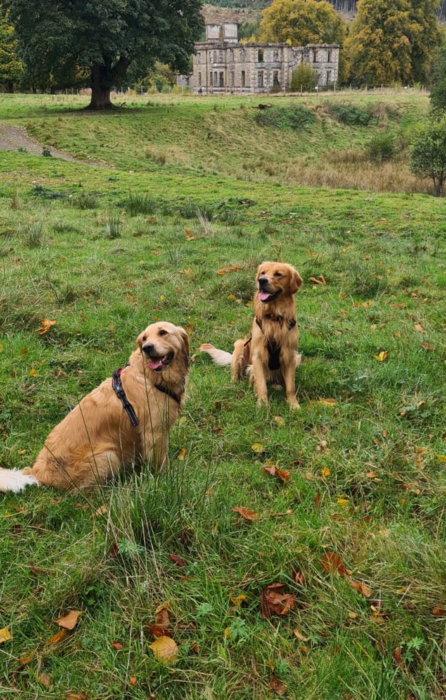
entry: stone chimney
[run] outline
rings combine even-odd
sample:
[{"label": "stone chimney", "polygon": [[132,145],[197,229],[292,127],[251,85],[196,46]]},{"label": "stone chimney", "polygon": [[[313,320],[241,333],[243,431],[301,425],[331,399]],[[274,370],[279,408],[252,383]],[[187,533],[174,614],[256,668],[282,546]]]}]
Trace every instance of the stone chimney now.
[{"label": "stone chimney", "polygon": [[206,24],[205,31],[206,29],[206,42],[210,43],[219,42],[220,40],[220,24]]},{"label": "stone chimney", "polygon": [[222,23],[222,39],[224,43],[233,44],[238,44],[238,24],[232,22]]}]

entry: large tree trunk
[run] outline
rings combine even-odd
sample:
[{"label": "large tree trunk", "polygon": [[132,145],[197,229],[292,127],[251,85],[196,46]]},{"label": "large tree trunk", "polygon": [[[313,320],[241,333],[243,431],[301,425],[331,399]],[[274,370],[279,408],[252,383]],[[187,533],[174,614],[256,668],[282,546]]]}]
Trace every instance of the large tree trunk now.
[{"label": "large tree trunk", "polygon": [[97,110],[110,109],[114,108],[110,98],[110,93],[113,85],[120,81],[125,75],[131,62],[122,56],[113,68],[109,59],[104,59],[104,64],[93,63],[91,74],[91,86],[92,92],[91,97],[91,101],[87,109]]}]

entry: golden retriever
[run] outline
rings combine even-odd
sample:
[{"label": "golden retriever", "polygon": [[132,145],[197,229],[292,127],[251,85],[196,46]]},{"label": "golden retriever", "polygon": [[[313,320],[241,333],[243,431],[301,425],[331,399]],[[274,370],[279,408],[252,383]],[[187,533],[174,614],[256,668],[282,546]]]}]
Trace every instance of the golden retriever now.
[{"label": "golden retriever", "polygon": [[50,433],[32,468],[17,470],[0,469],[0,492],[10,491],[19,492],[28,485],[43,485],[63,489],[83,488],[105,483],[123,467],[150,461],[156,469],[162,467],[167,458],[168,432],[175,420],[184,401],[185,385],[189,362],[188,336],[183,329],[167,322],[159,322],[148,326],[137,338],[137,348],[130,356],[128,365],[103,382],[83,399]]},{"label": "golden retriever", "polygon": [[232,354],[218,349],[208,343],[201,345],[200,350],[208,353],[217,365],[231,365],[232,381],[238,381],[245,374],[249,375],[255,389],[259,405],[268,405],[267,382],[280,382],[285,388],[287,401],[291,409],[299,408],[295,387],[295,369],[300,364],[301,358],[297,351],[299,338],[294,300],[293,295],[297,292],[303,281],[299,274],[291,265],[283,263],[263,262],[257,270],[256,279],[257,290],[254,299],[254,309],[255,315],[250,339],[236,340]]}]

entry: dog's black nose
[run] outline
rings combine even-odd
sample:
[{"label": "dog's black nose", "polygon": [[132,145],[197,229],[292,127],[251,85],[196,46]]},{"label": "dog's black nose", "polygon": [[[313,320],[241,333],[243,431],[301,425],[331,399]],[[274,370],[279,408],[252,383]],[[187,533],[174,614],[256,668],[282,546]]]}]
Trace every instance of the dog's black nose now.
[{"label": "dog's black nose", "polygon": [[268,278],[266,277],[259,277],[258,281],[259,285],[260,288],[264,287],[268,285]]},{"label": "dog's black nose", "polygon": [[144,345],[142,349],[145,354],[150,355],[150,354],[154,349],[154,344],[152,343],[148,343]]}]

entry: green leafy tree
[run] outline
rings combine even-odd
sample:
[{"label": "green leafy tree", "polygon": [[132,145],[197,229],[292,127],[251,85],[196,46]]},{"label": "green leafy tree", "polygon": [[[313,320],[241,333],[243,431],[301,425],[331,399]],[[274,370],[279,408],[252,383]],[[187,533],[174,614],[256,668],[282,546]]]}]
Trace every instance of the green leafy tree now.
[{"label": "green leafy tree", "polygon": [[71,82],[75,75],[84,74],[89,76],[92,92],[90,109],[103,109],[112,107],[110,92],[113,87],[123,84],[129,67],[133,64],[142,76],[158,60],[184,72],[188,68],[190,55],[202,29],[201,0],[66,0],[58,2],[51,0],[4,0],[19,41],[19,51],[29,74],[41,80],[43,76],[50,76],[59,86]]},{"label": "green leafy tree", "polygon": [[23,66],[21,62],[17,57],[17,41],[14,35],[14,29],[9,20],[8,14],[0,6],[0,84],[5,86],[8,92],[13,92],[15,86],[22,80],[23,74]]},{"label": "green leafy tree", "polygon": [[437,196],[442,196],[444,192],[444,188],[446,181],[446,117],[439,121],[433,121],[421,128],[411,150],[411,157],[410,168],[413,173],[421,177],[431,179],[434,187],[434,191]]},{"label": "green leafy tree", "polygon": [[434,109],[441,110],[446,110],[446,43],[439,50],[434,61],[432,75],[432,83],[430,93],[431,104]]},{"label": "green leafy tree", "polygon": [[302,90],[308,92],[314,90],[318,82],[318,78],[315,72],[309,64],[301,63],[293,71],[291,81],[291,91],[296,92]]},{"label": "green leafy tree", "polygon": [[350,62],[352,79],[360,84],[378,85],[396,82],[404,83],[417,81],[426,82],[433,53],[440,39],[436,10],[439,0],[362,0],[358,3],[358,11],[345,44],[345,48]]},{"label": "green leafy tree", "polygon": [[329,43],[342,44],[345,34],[345,23],[329,2],[312,0],[274,0],[270,6],[263,11],[258,36],[258,40],[266,42],[285,42],[294,46],[301,46],[314,43]]}]

